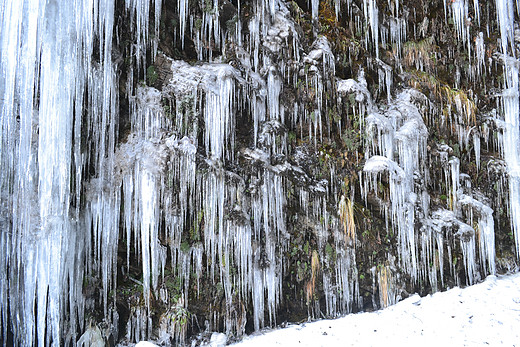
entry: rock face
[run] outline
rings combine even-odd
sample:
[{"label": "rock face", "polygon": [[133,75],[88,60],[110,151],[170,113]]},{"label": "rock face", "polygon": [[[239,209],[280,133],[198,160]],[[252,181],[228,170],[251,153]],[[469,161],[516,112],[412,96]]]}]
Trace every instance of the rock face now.
[{"label": "rock face", "polygon": [[407,1],[360,0],[310,1],[256,0],[247,2],[134,0],[130,1],[28,1],[23,4],[7,0],[0,7],[1,126],[0,221],[0,299],[2,343],[20,345],[83,345],[151,340],[164,344],[192,342],[220,345],[263,327],[386,307],[415,292],[423,294],[476,283],[488,275],[518,270],[520,235],[520,126],[519,103],[520,7],[511,0]]}]

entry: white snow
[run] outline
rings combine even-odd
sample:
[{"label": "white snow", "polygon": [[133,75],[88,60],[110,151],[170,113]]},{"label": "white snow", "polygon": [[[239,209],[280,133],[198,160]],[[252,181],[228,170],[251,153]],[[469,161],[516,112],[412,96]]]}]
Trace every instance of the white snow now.
[{"label": "white snow", "polygon": [[150,342],[144,341],[142,341],[138,343],[134,346],[137,347],[155,347],[158,346]]},{"label": "white snow", "polygon": [[214,332],[211,336],[210,343],[206,346],[211,347],[221,347],[226,346],[227,341],[227,337],[226,335],[222,333],[218,333]]},{"label": "white snow", "polygon": [[392,306],[377,312],[354,314],[335,320],[324,320],[261,333],[247,337],[235,346],[373,346],[414,346],[466,346],[497,345],[516,346],[520,344],[520,273],[506,276],[490,276],[482,283],[462,289],[457,287],[450,290],[421,298],[419,295],[414,295]]}]

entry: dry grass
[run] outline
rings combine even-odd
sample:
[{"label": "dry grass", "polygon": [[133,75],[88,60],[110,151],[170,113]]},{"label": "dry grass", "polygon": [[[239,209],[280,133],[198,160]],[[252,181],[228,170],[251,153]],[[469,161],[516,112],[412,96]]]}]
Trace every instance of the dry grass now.
[{"label": "dry grass", "polygon": [[439,99],[442,99],[442,87],[445,85],[437,79],[434,75],[417,70],[416,70],[411,73],[411,77],[409,83],[412,87],[416,89],[421,90],[427,89],[427,90],[431,91],[434,96]]},{"label": "dry grass", "polygon": [[320,268],[319,256],[316,250],[315,249],[312,253],[311,262],[311,279],[314,285],[316,278]]},{"label": "dry grass", "polygon": [[351,241],[355,246],[356,234],[356,227],[354,219],[354,215],[353,202],[349,199],[342,195],[338,207],[340,220],[343,226],[345,236],[347,241]]},{"label": "dry grass", "polygon": [[462,117],[466,125],[473,126],[476,124],[476,117],[477,107],[475,103],[468,95],[467,91],[452,88],[448,85],[439,80],[432,75],[421,71],[413,71],[409,83],[411,87],[425,92],[430,91],[434,97],[444,103],[445,105],[443,112],[446,116],[453,115],[453,110]]},{"label": "dry grass", "polygon": [[307,304],[309,304],[313,299],[314,294],[316,285],[316,281],[318,273],[320,268],[320,264],[318,252],[315,250],[313,250],[311,258],[311,280],[306,284],[306,288],[305,288]]},{"label": "dry grass", "polygon": [[476,105],[473,100],[469,98],[467,93],[463,90],[459,90],[453,89],[448,86],[443,86],[443,93],[447,100],[449,105],[454,106],[459,114],[464,116],[466,122],[470,125],[476,125],[476,113],[477,109]]},{"label": "dry grass", "polygon": [[378,277],[380,297],[380,303],[383,308],[393,304],[394,299],[393,301],[390,297],[392,290],[393,276],[389,266],[381,266],[378,270]]},{"label": "dry grass", "polygon": [[413,67],[419,70],[433,71],[436,62],[435,57],[434,51],[439,48],[435,45],[433,37],[429,37],[417,42],[415,41],[408,41],[404,44],[403,49],[403,62],[408,68]]}]

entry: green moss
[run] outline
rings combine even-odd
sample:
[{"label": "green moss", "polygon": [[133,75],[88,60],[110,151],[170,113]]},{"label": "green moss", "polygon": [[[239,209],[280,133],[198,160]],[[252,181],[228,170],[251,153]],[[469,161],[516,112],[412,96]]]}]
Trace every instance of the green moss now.
[{"label": "green moss", "polygon": [[290,131],[288,134],[288,137],[289,143],[293,143],[296,142],[296,137],[297,137],[295,132],[294,131]]},{"label": "green moss", "polygon": [[200,31],[201,27],[202,29],[203,20],[201,18],[197,18],[194,23],[194,27],[196,31]]},{"label": "green moss", "polygon": [[307,241],[304,246],[303,250],[305,254],[309,254],[310,246],[309,247],[309,242]]},{"label": "green moss", "polygon": [[226,22],[226,27],[229,33],[234,34],[236,29],[236,25],[238,21],[238,15],[235,15],[234,17],[227,21]]},{"label": "green moss", "polygon": [[213,14],[215,11],[213,7],[213,1],[211,0],[204,0],[204,4],[203,11],[209,14]]},{"label": "green moss", "polygon": [[180,246],[180,250],[184,253],[188,253],[189,252],[191,247],[190,246],[188,242],[182,242]]},{"label": "green moss", "polygon": [[335,262],[336,260],[336,253],[333,247],[332,247],[328,242],[325,247],[325,252],[326,256],[331,262]]},{"label": "green moss", "polygon": [[148,85],[152,85],[157,81],[158,77],[158,75],[156,71],[155,72],[155,67],[152,65],[147,68],[147,79]]}]

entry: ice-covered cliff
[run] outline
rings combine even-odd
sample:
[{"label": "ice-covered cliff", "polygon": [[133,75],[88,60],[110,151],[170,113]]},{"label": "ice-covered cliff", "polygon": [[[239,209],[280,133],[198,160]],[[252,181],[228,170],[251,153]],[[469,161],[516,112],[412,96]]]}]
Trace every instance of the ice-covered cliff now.
[{"label": "ice-covered cliff", "polygon": [[492,274],[518,270],[520,239],[520,109],[519,103],[520,5],[512,0],[468,1],[337,0],[333,1],[123,0],[2,0],[0,7],[0,284],[1,342],[5,345],[82,345],[151,339],[168,344],[202,338],[211,331],[225,332],[231,340],[263,327],[309,318],[336,317],[346,313],[389,306],[415,292],[426,294],[457,285],[471,285]]}]

